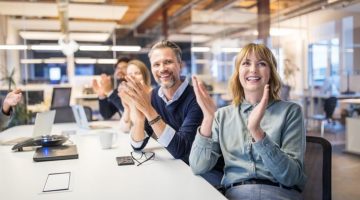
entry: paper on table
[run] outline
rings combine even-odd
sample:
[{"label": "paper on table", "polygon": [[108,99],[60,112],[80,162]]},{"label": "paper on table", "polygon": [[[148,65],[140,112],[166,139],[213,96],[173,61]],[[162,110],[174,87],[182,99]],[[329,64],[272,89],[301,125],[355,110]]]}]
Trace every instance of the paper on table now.
[{"label": "paper on table", "polygon": [[52,173],[48,174],[48,176],[43,189],[43,192],[59,191],[64,190],[69,190],[71,172],[63,172],[59,173]]}]

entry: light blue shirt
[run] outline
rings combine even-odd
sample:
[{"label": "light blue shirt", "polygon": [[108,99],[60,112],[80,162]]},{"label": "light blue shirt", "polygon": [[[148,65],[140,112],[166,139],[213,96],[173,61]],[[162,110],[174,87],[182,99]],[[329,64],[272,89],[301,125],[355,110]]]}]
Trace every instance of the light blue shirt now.
[{"label": "light blue shirt", "polygon": [[[162,90],[163,88],[161,87],[158,91],[158,96],[165,102],[167,106],[178,100],[181,96],[185,90],[189,83],[187,80],[188,79],[185,79],[175,92],[172,99],[168,101],[165,95]],[[159,143],[165,147],[167,147],[171,141],[174,136],[176,132],[172,127],[166,124],[166,126],[163,132],[159,138],[157,140]],[[143,143],[143,141],[141,141],[137,142],[131,139],[131,144],[136,148],[140,148]],[[144,137],[148,137],[149,136],[145,133],[143,133],[147,135]]]},{"label": "light blue shirt", "polygon": [[295,103],[282,101],[273,101],[268,104],[263,118],[260,125],[266,134],[262,140],[257,142],[252,142],[252,138],[250,133],[247,128],[248,118],[253,108],[251,104],[244,102],[238,106],[231,105],[226,107],[221,108],[216,112],[212,127],[212,138],[208,138],[197,133],[196,137],[193,144],[189,159],[190,166],[195,174],[202,174],[212,169],[216,163],[221,154],[224,156],[225,165],[224,170],[224,176],[221,183],[226,186],[232,183],[253,178],[270,180],[274,182],[278,182],[289,187],[296,185],[302,189],[306,181],[303,164],[306,140],[304,121],[301,107]]},{"label": "light blue shirt", "polygon": [[167,99],[163,91],[163,90],[162,86],[158,91],[158,96],[163,99],[163,100],[166,104],[167,106],[178,100],[181,96],[188,85],[189,83],[187,79],[184,79],[184,80],[177,90],[175,92],[172,99],[171,100],[167,100]]}]

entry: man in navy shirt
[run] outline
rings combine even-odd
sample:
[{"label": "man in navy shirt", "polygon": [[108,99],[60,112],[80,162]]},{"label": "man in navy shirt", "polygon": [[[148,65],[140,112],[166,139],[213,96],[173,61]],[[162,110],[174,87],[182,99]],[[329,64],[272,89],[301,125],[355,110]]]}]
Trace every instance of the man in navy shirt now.
[{"label": "man in navy shirt", "polygon": [[[181,159],[188,164],[188,160],[192,144],[196,134],[197,129],[201,124],[203,118],[203,114],[197,102],[193,87],[183,78],[180,75],[182,65],[181,56],[181,50],[175,43],[165,40],[155,44],[151,49],[148,55],[150,60],[152,73],[155,80],[159,85],[152,90],[152,94],[148,94],[146,88],[142,83],[136,82],[134,78],[128,77],[124,88],[122,92],[131,97],[133,105],[136,107],[136,119],[133,127],[131,131],[131,144],[135,150],[142,150],[146,145],[151,135],[154,138],[170,152],[174,158]],[[216,186],[220,185],[223,164],[221,158],[215,168],[208,173],[202,175],[207,181]]]},{"label": "man in navy shirt", "polygon": [[131,77],[127,77],[128,81],[124,92],[132,98],[134,104],[137,109],[137,116],[131,133],[132,145],[135,150],[142,150],[146,145],[150,136],[155,136],[158,142],[162,145],[177,159],[181,159],[187,163],[192,144],[198,127],[201,123],[203,116],[202,112],[197,102],[192,86],[189,85],[188,81],[180,77],[181,65],[181,49],[175,44],[169,41],[164,40],[155,44],[149,52],[149,57],[151,65],[151,70],[155,80],[158,84],[158,87],[154,88],[151,94],[146,93],[142,84],[137,82]]},{"label": "man in navy shirt", "polygon": [[[99,84],[96,80],[93,80],[93,87],[94,91],[98,94],[99,98],[99,109],[101,116],[105,119],[110,119],[115,113],[119,113],[120,117],[124,109],[120,98],[117,93],[117,86],[113,87],[111,77],[106,75],[102,73]],[[129,59],[125,57],[121,57],[117,62],[114,67],[114,77],[117,81],[117,83],[121,83],[125,79],[127,67]]]}]

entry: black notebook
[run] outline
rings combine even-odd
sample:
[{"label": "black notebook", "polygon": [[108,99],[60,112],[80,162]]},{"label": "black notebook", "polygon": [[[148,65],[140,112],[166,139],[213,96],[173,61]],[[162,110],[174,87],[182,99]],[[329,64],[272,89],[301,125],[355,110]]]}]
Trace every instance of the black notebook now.
[{"label": "black notebook", "polygon": [[78,158],[78,154],[76,145],[58,145],[60,146],[47,147],[43,147],[37,148],[33,157],[33,160],[37,162],[44,161],[64,160],[69,159],[76,159]]}]

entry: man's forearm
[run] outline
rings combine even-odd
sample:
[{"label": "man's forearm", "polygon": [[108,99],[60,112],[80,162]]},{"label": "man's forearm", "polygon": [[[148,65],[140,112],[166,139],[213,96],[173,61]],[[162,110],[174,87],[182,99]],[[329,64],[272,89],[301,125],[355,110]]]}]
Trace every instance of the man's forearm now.
[{"label": "man's forearm", "polygon": [[[159,116],[161,117],[156,111],[156,110],[152,108],[146,113],[145,114],[146,118],[148,121],[154,132],[158,138],[161,136],[165,129],[166,125],[166,124],[162,119],[158,120],[155,119]],[[150,123],[155,120],[157,121],[154,123]]]},{"label": "man's forearm", "polygon": [[145,128],[145,120],[143,119],[136,119],[134,123],[134,126],[133,127],[131,136],[133,141],[138,142],[143,141],[145,137],[144,126]]}]

